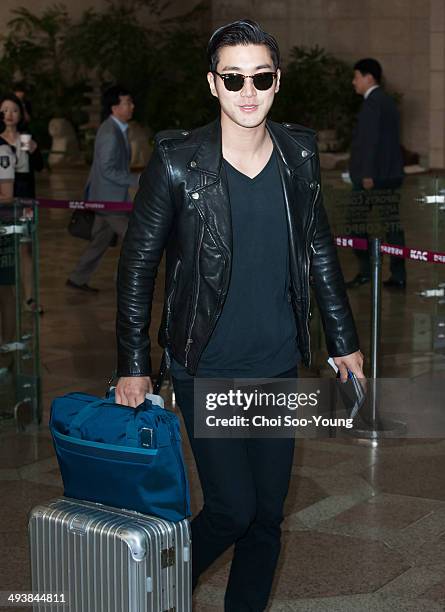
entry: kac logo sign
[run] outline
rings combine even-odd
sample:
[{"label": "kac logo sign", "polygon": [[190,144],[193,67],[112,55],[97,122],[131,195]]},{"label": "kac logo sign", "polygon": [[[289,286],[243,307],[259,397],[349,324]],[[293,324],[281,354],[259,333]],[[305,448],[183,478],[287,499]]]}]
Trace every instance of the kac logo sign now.
[{"label": "kac logo sign", "polygon": [[410,258],[416,260],[424,261],[428,261],[428,253],[427,251],[423,251],[411,249],[410,252]]}]

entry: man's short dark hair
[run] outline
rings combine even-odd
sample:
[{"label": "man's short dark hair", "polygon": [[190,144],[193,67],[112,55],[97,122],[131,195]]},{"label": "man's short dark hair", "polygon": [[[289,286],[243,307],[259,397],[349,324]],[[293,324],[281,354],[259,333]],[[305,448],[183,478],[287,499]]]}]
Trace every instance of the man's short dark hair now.
[{"label": "man's short dark hair", "polygon": [[102,114],[103,118],[107,118],[112,112],[112,106],[119,105],[121,96],[131,96],[131,92],[124,87],[120,85],[114,85],[105,90],[102,95]]},{"label": "man's short dark hair", "polygon": [[358,70],[363,76],[370,74],[374,78],[377,83],[381,83],[382,77],[382,68],[380,64],[376,59],[370,58],[366,58],[358,61],[354,66],[354,70]]},{"label": "man's short dark hair", "polygon": [[25,118],[25,114],[24,107],[22,102],[16,95],[12,93],[8,93],[0,97],[0,106],[6,101],[12,102],[19,108],[20,116],[19,121],[17,125],[17,130],[20,134],[20,132],[24,132],[27,128]]},{"label": "man's short dark hair", "polygon": [[213,33],[209,41],[207,49],[210,71],[216,71],[217,66],[219,59],[219,51],[222,47],[240,45],[263,45],[268,46],[275,69],[279,68],[280,62],[280,53],[278,44],[275,38],[263,30],[257,22],[248,19],[244,19],[230,23],[219,28]]}]

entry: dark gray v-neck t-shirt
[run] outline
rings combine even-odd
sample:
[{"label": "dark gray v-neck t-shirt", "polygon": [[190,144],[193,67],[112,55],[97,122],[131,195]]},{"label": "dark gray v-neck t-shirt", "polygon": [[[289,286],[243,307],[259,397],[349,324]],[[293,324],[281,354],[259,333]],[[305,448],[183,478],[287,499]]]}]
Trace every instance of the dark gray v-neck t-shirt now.
[{"label": "dark gray v-neck t-shirt", "polygon": [[[240,172],[224,160],[223,164],[228,186],[231,210],[233,239],[232,266],[229,289],[222,312],[211,337],[201,356],[196,375],[204,377],[267,377],[285,372],[296,366],[299,356],[296,337],[296,325],[289,294],[289,244],[284,199],[275,149],[269,161],[260,173],[253,179]],[[173,361],[171,374],[178,378],[189,377],[183,367]]]}]

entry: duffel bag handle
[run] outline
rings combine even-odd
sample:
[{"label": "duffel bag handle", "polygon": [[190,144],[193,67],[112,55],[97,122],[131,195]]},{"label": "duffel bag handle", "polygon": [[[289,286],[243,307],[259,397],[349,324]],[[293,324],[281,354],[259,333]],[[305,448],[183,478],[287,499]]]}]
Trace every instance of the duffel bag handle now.
[{"label": "duffel bag handle", "polygon": [[[164,400],[161,395],[147,393],[145,396],[145,400],[149,400],[153,406],[156,406],[160,408],[164,408]],[[116,386],[111,386],[106,394],[106,399],[109,400],[115,401],[115,392]],[[145,402],[138,406],[135,410],[139,410],[145,407]]]},{"label": "duffel bag handle", "polygon": [[81,433],[80,428],[82,425],[96,410],[98,408],[105,404],[110,404],[110,400],[104,400],[102,398],[89,404],[84,408],[74,417],[69,425],[69,435],[77,438],[81,438]]},{"label": "duffel bag handle", "polygon": [[[107,405],[114,405],[113,401],[101,399],[91,403],[84,408],[74,417],[69,426],[69,435],[73,437],[80,438],[82,437],[81,431],[81,427],[98,409]],[[136,421],[136,418],[138,411],[134,409],[134,414],[130,414],[130,418],[127,425],[126,432],[126,437],[127,445],[133,447],[138,447],[138,433]]]},{"label": "duffel bag handle", "polygon": [[[114,397],[114,392],[112,389],[109,394],[113,396],[109,399],[100,399],[89,404],[84,408],[74,417],[69,426],[69,435],[78,438],[82,437],[80,429],[84,422],[94,414],[96,410],[102,407],[115,405],[113,401]],[[138,432],[138,424],[140,415],[147,407],[145,402],[133,410],[126,427],[126,441],[128,446],[135,447],[139,447]],[[154,405],[163,408],[163,399],[159,396],[154,397],[151,395],[147,399]],[[162,440],[158,440],[162,445],[166,445],[166,441]]]}]

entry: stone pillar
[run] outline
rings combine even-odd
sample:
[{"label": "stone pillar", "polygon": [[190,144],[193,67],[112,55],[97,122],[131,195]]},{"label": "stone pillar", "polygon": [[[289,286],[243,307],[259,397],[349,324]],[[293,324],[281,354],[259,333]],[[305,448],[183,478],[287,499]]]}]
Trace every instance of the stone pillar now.
[{"label": "stone pillar", "polygon": [[430,92],[429,115],[430,119],[429,124],[429,165],[433,168],[445,168],[445,124],[444,120],[445,114],[445,0],[430,0]]}]

